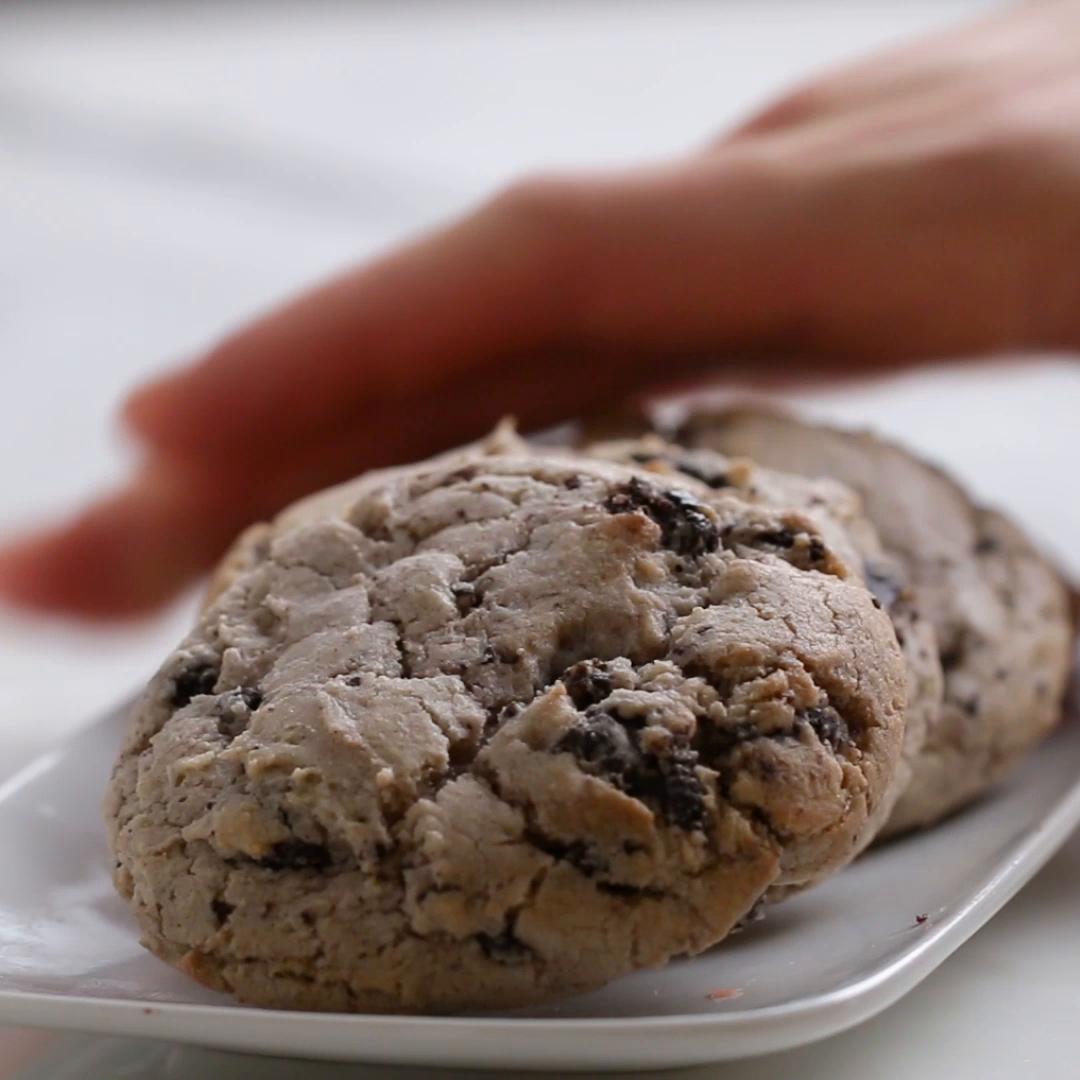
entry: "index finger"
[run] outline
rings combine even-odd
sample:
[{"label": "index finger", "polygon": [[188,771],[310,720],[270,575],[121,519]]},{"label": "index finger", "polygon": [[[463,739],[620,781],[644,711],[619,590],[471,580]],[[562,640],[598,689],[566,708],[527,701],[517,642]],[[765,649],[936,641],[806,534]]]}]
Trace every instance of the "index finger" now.
[{"label": "index finger", "polygon": [[573,238],[544,231],[530,216],[516,211],[513,195],[309,292],[227,337],[194,365],[167,376],[134,393],[125,406],[125,419],[138,435],[162,450],[199,455],[264,449],[285,439],[314,437],[363,403],[373,410],[388,408],[429,385],[433,375],[445,380],[482,357],[535,347],[559,336],[566,322],[561,286],[568,279],[556,269]]},{"label": "index finger", "polygon": [[551,420],[599,404],[615,382],[627,393],[668,373],[655,357],[674,353],[701,367],[717,349],[759,339],[780,323],[775,312],[805,291],[789,286],[799,263],[779,257],[784,234],[774,228],[771,194],[752,169],[689,158],[673,165],[602,177],[532,181],[519,185],[463,220],[316,290],[229,337],[197,364],[136,393],[127,406],[127,420],[147,443],[166,453],[201,457],[256,456],[283,452],[296,440],[307,442],[340,425],[361,422],[383,431],[411,424],[410,403],[437,388],[447,407],[439,429],[445,445],[474,436],[476,402],[467,399],[485,379],[500,386],[499,407],[524,415],[537,412],[534,385],[550,375],[543,416]]}]

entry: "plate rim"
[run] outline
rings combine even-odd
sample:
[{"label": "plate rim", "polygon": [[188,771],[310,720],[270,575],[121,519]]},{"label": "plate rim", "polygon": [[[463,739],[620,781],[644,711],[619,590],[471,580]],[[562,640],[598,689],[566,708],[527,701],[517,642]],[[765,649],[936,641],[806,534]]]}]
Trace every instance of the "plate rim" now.
[{"label": "plate rim", "polygon": [[[296,1048],[296,1056],[388,1063],[431,1063],[424,1049],[433,1040],[464,1036],[485,1041],[465,1054],[452,1053],[445,1064],[492,1068],[505,1061],[488,1043],[495,1040],[539,1042],[556,1032],[572,1036],[678,1035],[693,1041],[684,1045],[670,1044],[663,1058],[670,1065],[716,1062],[786,1049],[827,1038],[872,1018],[907,994],[989,921],[1050,859],[1080,823],[1080,775],[1036,826],[1011,838],[991,876],[946,918],[932,924],[920,940],[869,974],[832,989],[778,1004],[729,1012],[611,1017],[521,1017],[478,1014],[438,1016],[398,1013],[355,1013],[268,1009],[248,1005],[163,1001],[0,989],[0,1022],[54,1029],[93,1031],[232,1049],[264,1048],[269,1028],[275,1053],[286,1054],[289,1033],[302,1029],[343,1036],[393,1028],[396,1035],[421,1037],[413,1043],[388,1045],[384,1038],[343,1058],[340,1045],[329,1046],[324,1056],[310,1046]],[[127,700],[40,753],[0,784],[0,807],[57,762],[74,740],[92,735],[129,706]],[[583,1063],[580,1045],[541,1046],[532,1068]],[[623,1058],[614,1050],[588,1063],[593,1067],[617,1069],[657,1067],[635,1055]],[[711,1036],[731,1038],[731,1045],[701,1045]],[[1059,730],[1077,718],[1067,714]],[[175,1021],[182,1021],[187,1031],[174,1030]]]}]

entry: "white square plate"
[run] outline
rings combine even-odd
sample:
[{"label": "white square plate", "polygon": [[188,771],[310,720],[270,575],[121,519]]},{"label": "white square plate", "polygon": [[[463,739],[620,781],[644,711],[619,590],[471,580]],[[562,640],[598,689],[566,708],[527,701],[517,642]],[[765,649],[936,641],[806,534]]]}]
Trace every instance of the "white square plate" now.
[{"label": "white square plate", "polygon": [[[35,762],[0,789],[0,1022],[183,1041],[220,1048],[338,1060],[473,1067],[645,1069],[718,1061],[774,1051],[819,1039],[867,1019],[907,993],[994,914],[1051,856],[1080,821],[1080,723],[1068,723],[992,797],[937,829],[877,849],[822,887],[769,911],[766,919],[700,957],[622,979],[603,989],[549,1006],[503,1014],[441,1018],[299,1013],[246,1008],[198,986],[141,950],[132,920],[113,889],[98,805],[125,720],[122,708]],[[734,995],[709,995],[718,989],[739,991]]]}]

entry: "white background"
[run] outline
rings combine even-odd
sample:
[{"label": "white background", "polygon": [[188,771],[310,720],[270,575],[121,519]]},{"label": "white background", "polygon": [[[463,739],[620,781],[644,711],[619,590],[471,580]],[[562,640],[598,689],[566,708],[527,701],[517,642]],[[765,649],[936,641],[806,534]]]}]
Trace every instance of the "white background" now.
[{"label": "white background", "polygon": [[[108,420],[126,386],[198,350],[234,322],[313,279],[463,207],[518,172],[540,166],[630,162],[697,144],[799,76],[828,63],[991,6],[974,0],[726,2],[658,0],[505,2],[266,3],[11,3],[0,5],[0,454],[3,472],[0,533],[48,518],[121,476],[128,453]],[[1072,914],[1080,896],[1080,843],[1075,842],[1006,912],[904,1003],[860,1030],[775,1059],[698,1073],[729,1077],[919,1077],[1076,1076],[1080,1037],[1074,1018],[1080,970],[1080,931]],[[1046,357],[1022,368],[951,369],[817,400],[821,411],[898,433],[957,470],[985,496],[1012,508],[1079,573],[1080,488],[1073,471],[1077,456],[1080,364]],[[108,631],[0,612],[0,776],[144,679],[190,617],[190,601],[158,620]],[[158,1076],[229,1075],[228,1057],[117,1042],[0,1033],[0,1076]],[[289,1064],[244,1062],[248,1076],[300,1076]],[[339,1075],[328,1066],[306,1076]]]}]

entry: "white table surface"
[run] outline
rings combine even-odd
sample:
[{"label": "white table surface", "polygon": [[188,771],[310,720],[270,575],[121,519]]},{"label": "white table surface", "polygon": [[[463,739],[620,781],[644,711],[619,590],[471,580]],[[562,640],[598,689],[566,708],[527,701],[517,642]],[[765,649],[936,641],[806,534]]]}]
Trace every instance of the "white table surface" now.
[{"label": "white table surface", "polygon": [[[0,461],[4,461],[0,532],[43,519],[119,476],[128,453],[107,422],[124,386],[197,349],[235,321],[296,287],[469,203],[512,175],[535,166],[628,162],[693,145],[806,71],[989,6],[972,0],[676,2],[672,0],[485,3],[372,0],[355,4],[13,3],[0,4],[0,372]],[[789,1054],[686,1074],[756,1080],[778,1077],[972,1078],[1080,1076],[1080,1035],[1075,1005],[1080,972],[1080,840],[1079,836],[1010,907],[904,1002],[857,1030]],[[1080,574],[1080,485],[1076,478],[1080,364],[1049,356],[1021,366],[951,369],[815,399],[822,412],[898,433],[954,468],[986,496],[1016,510]],[[159,619],[109,631],[0,612],[0,777],[143,680],[191,615],[190,599]],[[0,1029],[0,1078],[51,1077],[373,1077],[422,1075],[238,1057],[161,1044]]]}]

